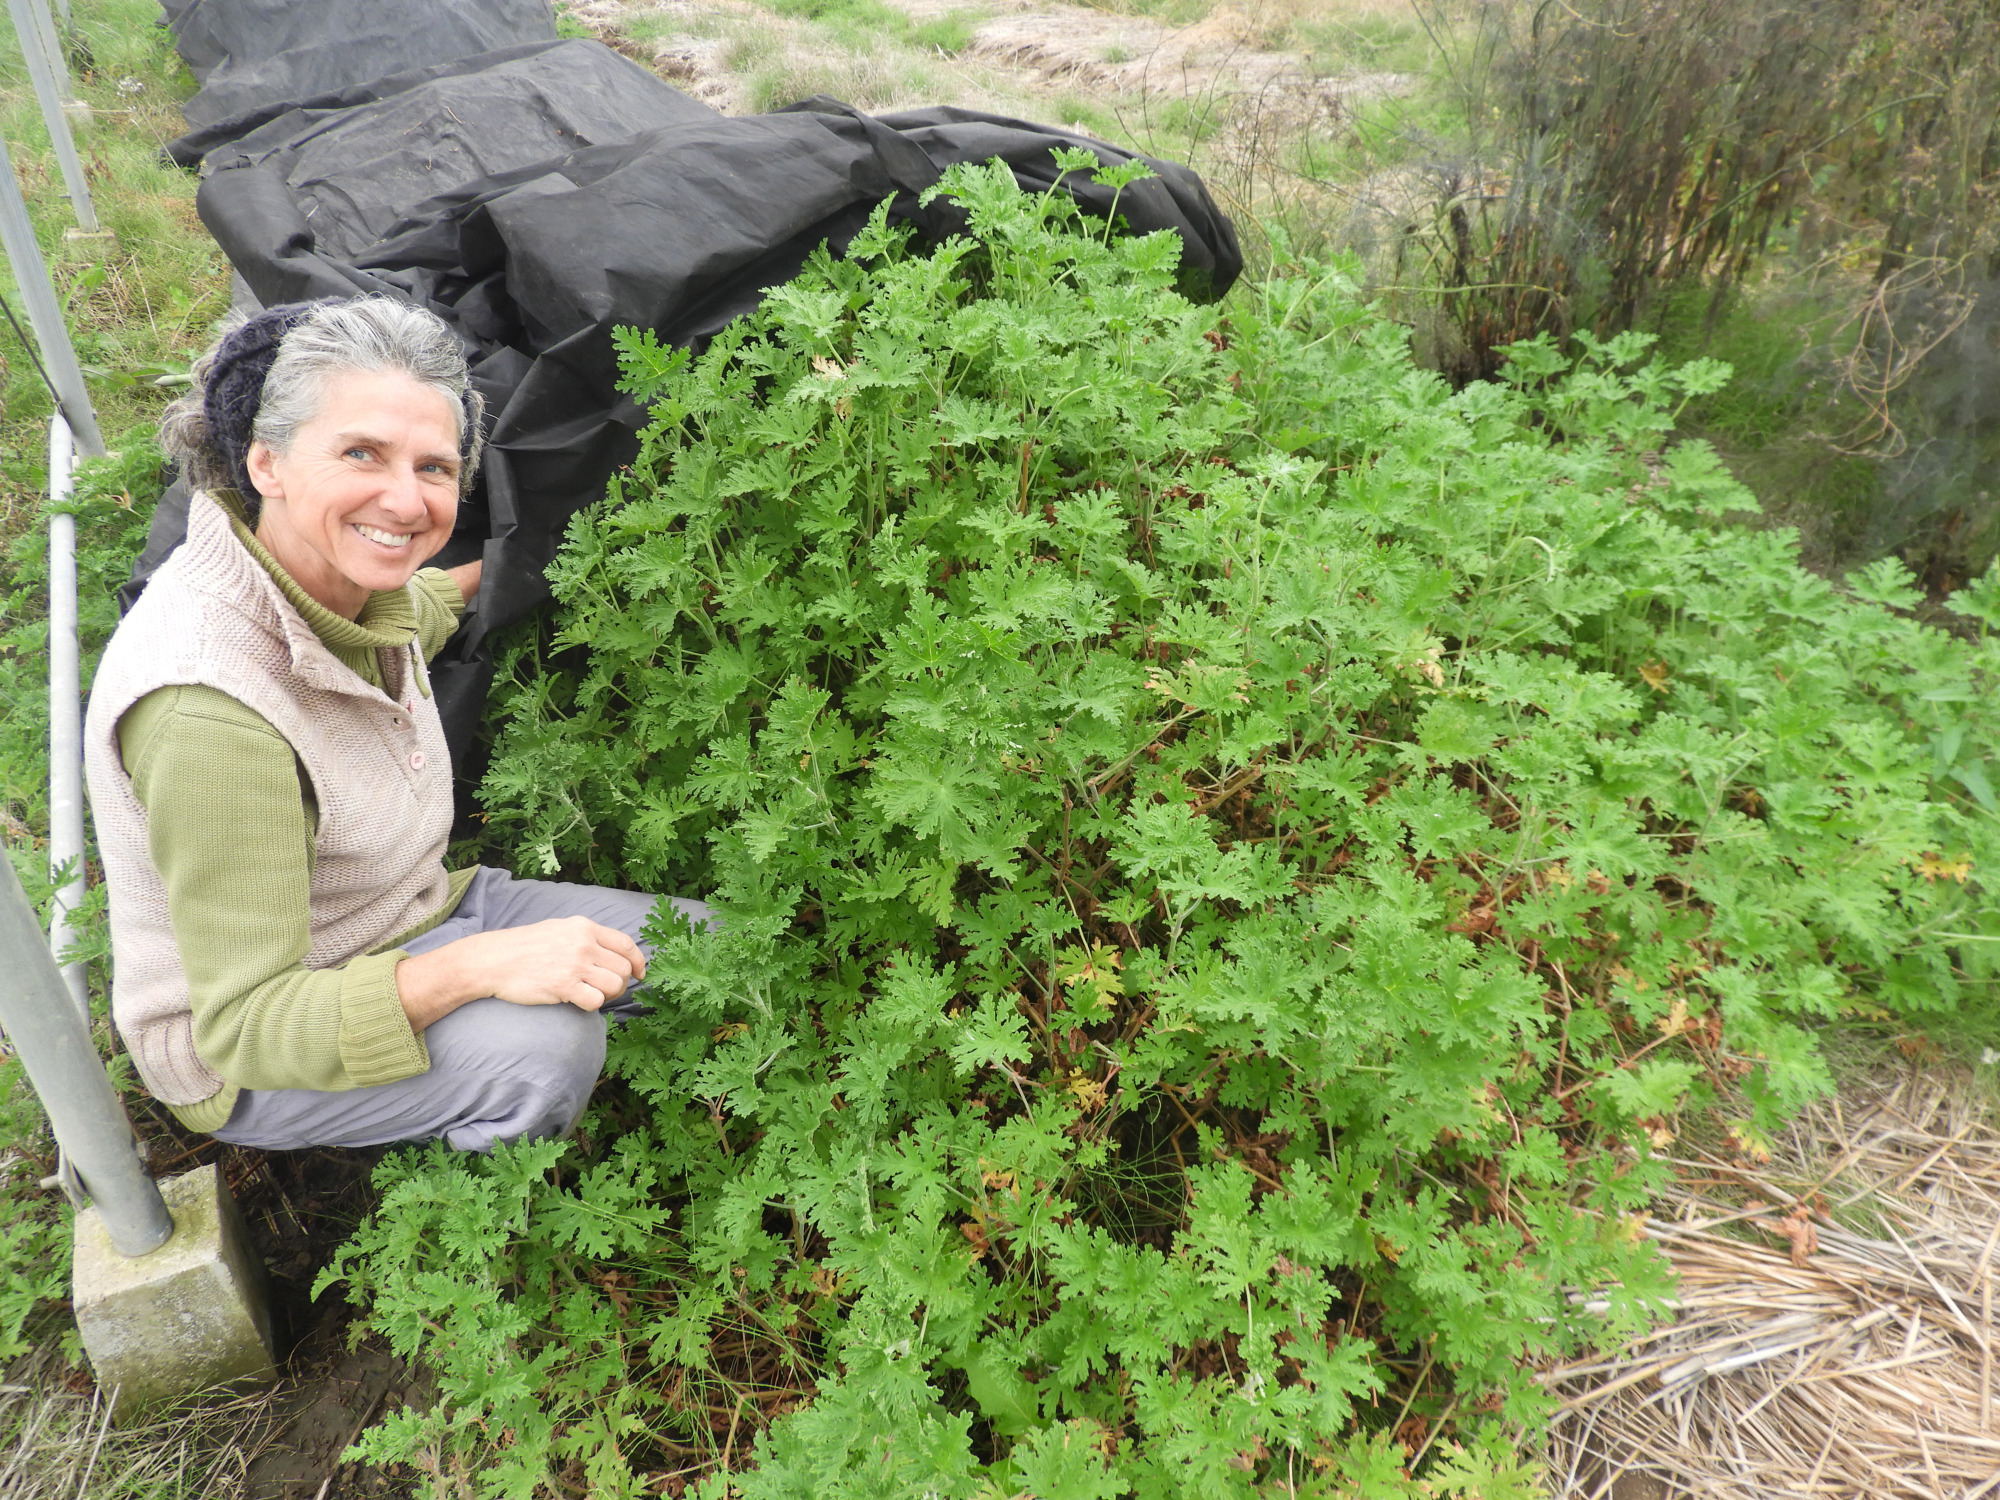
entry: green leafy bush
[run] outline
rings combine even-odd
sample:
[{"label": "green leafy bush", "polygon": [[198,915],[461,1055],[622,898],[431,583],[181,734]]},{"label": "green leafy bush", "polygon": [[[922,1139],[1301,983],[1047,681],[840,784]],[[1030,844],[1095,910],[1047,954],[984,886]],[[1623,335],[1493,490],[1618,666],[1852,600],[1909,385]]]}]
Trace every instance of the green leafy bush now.
[{"label": "green leafy bush", "polygon": [[[1975,877],[1995,856],[1993,648],[1911,622],[1916,593],[1893,562],[1839,590],[1797,568],[1788,535],[1719,528],[1709,517],[1752,504],[1703,445],[1666,446],[1676,402],[1719,385],[1723,367],[1633,368],[1646,342],[1515,347],[1508,382],[1448,390],[1332,266],[1297,261],[1223,310],[1177,297],[1172,237],[1116,238],[990,168],[951,174],[969,235],[921,256],[879,217],[842,262],[823,257],[695,359],[626,337],[628,385],[654,414],[638,462],[575,527],[555,569],[556,632],[512,658],[486,805],[525,870],[710,895],[727,919],[711,934],[659,923],[650,1016],[623,1029],[586,1143],[386,1163],[384,1205],[335,1266],[397,1345],[438,1370],[448,1398],[371,1436],[375,1457],[417,1457],[480,1494],[529,1496],[552,1475],[606,1497],[689,1480],[746,1497],[1529,1494],[1537,1479],[1513,1446],[1546,1407],[1534,1364],[1643,1325],[1669,1287],[1638,1215],[1662,1169],[1651,1151],[1719,1099],[1747,1099],[1746,1146],[1826,1081],[1810,1033],[1826,1017],[1945,1009],[1992,983],[2000,920]],[[1963,610],[2000,626],[2000,579],[1988,578]]]}]

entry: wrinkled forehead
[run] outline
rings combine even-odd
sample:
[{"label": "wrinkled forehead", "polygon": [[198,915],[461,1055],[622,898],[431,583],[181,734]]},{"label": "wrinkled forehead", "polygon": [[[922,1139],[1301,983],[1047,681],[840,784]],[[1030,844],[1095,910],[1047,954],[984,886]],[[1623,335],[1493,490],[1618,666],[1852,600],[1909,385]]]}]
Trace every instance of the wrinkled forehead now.
[{"label": "wrinkled forehead", "polygon": [[459,460],[463,440],[464,408],[462,402],[445,388],[420,381],[402,370],[349,369],[328,370],[320,381],[310,423],[337,438],[356,437],[399,447],[420,447]]}]

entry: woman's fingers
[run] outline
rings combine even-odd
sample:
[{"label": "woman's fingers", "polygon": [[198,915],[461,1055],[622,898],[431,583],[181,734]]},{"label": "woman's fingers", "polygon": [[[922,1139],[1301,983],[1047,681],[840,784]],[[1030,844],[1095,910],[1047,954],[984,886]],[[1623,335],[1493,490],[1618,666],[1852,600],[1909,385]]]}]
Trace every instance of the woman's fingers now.
[{"label": "woman's fingers", "polygon": [[547,925],[556,930],[554,947],[562,951],[562,966],[569,971],[554,991],[554,997],[593,1012],[620,995],[635,976],[643,973],[644,955],[628,934],[580,916],[555,920]]},{"label": "woman's fingers", "polygon": [[629,935],[618,929],[597,925],[599,942],[625,959],[630,976],[643,979],[646,965],[645,955],[637,942]]},{"label": "woman's fingers", "polygon": [[610,956],[616,963],[599,963],[585,970],[581,977],[584,983],[594,989],[605,1000],[615,999],[624,991],[630,976],[629,968],[615,955]]},{"label": "woman's fingers", "polygon": [[614,983],[603,991],[607,999],[617,998],[629,981],[643,979],[645,968],[645,955],[636,942],[625,932],[599,924],[590,924],[595,947],[588,960],[609,975]]}]

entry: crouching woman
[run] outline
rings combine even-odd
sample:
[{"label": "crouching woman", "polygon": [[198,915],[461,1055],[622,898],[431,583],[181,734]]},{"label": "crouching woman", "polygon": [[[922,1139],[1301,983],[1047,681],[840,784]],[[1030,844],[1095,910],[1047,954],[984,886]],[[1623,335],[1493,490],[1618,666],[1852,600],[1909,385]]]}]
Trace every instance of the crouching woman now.
[{"label": "crouching woman", "polygon": [[[480,453],[480,407],[455,335],[430,312],[382,297],[271,308],[224,336],[197,367],[197,390],[167,414],[162,438],[193,484],[186,539],[159,570],[108,646],[94,681],[85,736],[89,787],[110,898],[114,1017],[144,1083],[186,1125],[234,1143],[275,1149],[439,1139],[463,1150],[566,1131],[582,1112],[603,1062],[606,1021],[647,967],[640,935],[654,897],[445,865],[453,775],[425,667],[478,589],[479,562],[444,571],[422,566],[446,543]],[[675,902],[694,922],[707,919],[700,902]]]}]

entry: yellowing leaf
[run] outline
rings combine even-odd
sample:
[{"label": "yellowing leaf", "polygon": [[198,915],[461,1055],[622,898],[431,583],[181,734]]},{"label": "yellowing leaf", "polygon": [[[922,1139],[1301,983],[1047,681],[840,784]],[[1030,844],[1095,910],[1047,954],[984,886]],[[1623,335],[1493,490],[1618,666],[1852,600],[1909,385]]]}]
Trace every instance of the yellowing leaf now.
[{"label": "yellowing leaf", "polygon": [[1068,1088],[1083,1109],[1093,1111],[1102,1109],[1107,1101],[1107,1090],[1104,1082],[1084,1074],[1072,1074],[1068,1081]]},{"label": "yellowing leaf", "polygon": [[1773,1153],[1768,1139],[1746,1121],[1738,1121],[1729,1125],[1727,1131],[1731,1146],[1736,1152],[1754,1163],[1760,1164],[1771,1160]]},{"label": "yellowing leaf", "polygon": [[1669,669],[1664,663],[1656,661],[1642,664],[1638,670],[1643,681],[1654,691],[1664,693],[1668,691]]},{"label": "yellowing leaf", "polygon": [[1937,854],[1926,854],[1913,862],[1913,869],[1928,882],[1941,878],[1954,880],[1960,884],[1966,883],[1973,868],[1970,857],[1954,860],[1948,860]]},{"label": "yellowing leaf", "polygon": [[1664,1037],[1672,1037],[1680,1034],[1687,1029],[1689,1021],[1688,1009],[1684,998],[1677,994],[1672,999],[1669,1012],[1656,1023],[1659,1030]]},{"label": "yellowing leaf", "polygon": [[1075,945],[1058,950],[1057,979],[1069,992],[1070,1004],[1081,1012],[1093,1014],[1109,1011],[1123,992],[1119,970],[1122,964],[1122,952],[1116,948],[1096,942],[1087,950]]}]

